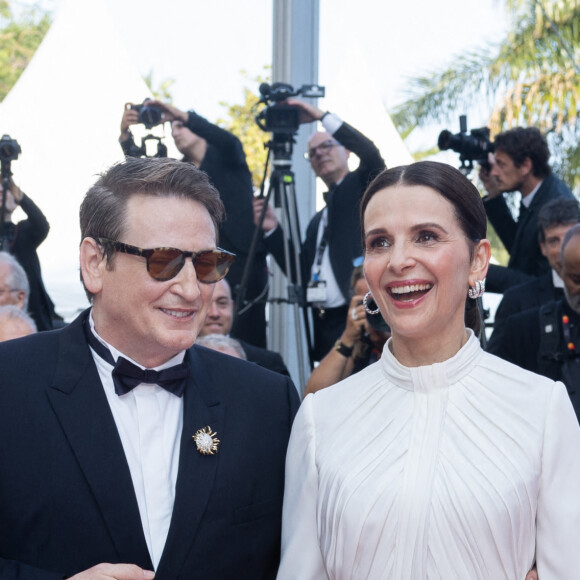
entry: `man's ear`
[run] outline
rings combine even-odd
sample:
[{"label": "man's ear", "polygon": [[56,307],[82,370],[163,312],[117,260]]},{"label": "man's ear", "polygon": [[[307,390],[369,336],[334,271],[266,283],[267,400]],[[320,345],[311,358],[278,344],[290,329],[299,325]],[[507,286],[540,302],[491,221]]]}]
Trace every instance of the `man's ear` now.
[{"label": "man's ear", "polygon": [[522,163],[519,168],[523,173],[525,175],[533,174],[533,164],[532,160],[528,157],[526,157]]},{"label": "man's ear", "polygon": [[469,281],[468,280],[469,286],[474,286],[476,281],[485,279],[491,258],[491,246],[489,240],[483,239],[478,242],[474,252],[470,270]]},{"label": "man's ear", "polygon": [[87,237],[82,240],[80,248],[80,262],[81,274],[84,284],[88,291],[95,295],[101,291],[103,282],[102,279],[107,263],[103,249],[93,238]]},{"label": "man's ear", "polygon": [[26,297],[26,294],[24,290],[20,290],[17,292],[16,305],[19,309],[24,310],[24,306]]}]

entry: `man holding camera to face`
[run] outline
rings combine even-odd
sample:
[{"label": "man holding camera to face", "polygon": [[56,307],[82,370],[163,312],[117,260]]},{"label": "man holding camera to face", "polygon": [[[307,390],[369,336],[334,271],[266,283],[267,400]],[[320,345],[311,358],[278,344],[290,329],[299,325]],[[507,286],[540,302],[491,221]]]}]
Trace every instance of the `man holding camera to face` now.
[{"label": "man holding camera to face", "polygon": [[[550,268],[548,261],[541,253],[537,240],[537,218],[539,210],[546,202],[559,197],[574,199],[569,187],[553,174],[548,162],[550,154],[546,140],[537,128],[532,127],[524,128],[518,127],[499,134],[494,141],[495,152],[491,160],[491,170],[481,168],[480,177],[487,191],[483,201],[489,219],[510,255],[507,268],[492,265],[488,271],[487,289],[492,292],[503,292],[508,288],[528,281],[533,278],[549,272]],[[503,193],[519,191],[522,197],[519,216],[517,221],[513,218]]]},{"label": "man holding camera to face", "polygon": [[[177,149],[183,154],[183,160],[192,163],[207,174],[218,191],[225,208],[226,216],[220,227],[219,234],[220,243],[223,248],[236,254],[237,259],[231,269],[228,277],[235,298],[239,289],[254,229],[252,204],[253,192],[252,178],[240,140],[229,132],[211,123],[192,110],[185,112],[172,105],[156,100],[147,100],[143,103],[148,110],[144,119],[142,106],[127,104],[122,117],[120,143],[126,156],[140,156],[140,148],[136,146],[129,127],[140,122],[150,126],[165,122],[171,122],[172,134]],[[237,316],[231,335],[263,348],[266,346],[265,296],[268,280],[265,248],[260,244],[257,249],[245,294],[247,300],[254,303]]]},{"label": "man holding camera to face", "polygon": [[[373,142],[335,115],[296,99],[287,99],[287,104],[299,107],[299,123],[321,122],[325,130],[311,134],[305,155],[317,177],[321,178],[328,190],[324,195],[326,206],[314,215],[307,227],[306,236],[301,248],[301,260],[302,276],[306,287],[306,297],[313,310],[314,332],[313,359],[319,361],[328,353],[344,329],[350,298],[350,282],[353,260],[361,254],[361,231],[358,205],[363,193],[370,180],[385,167],[381,154]],[[265,234],[264,243],[279,264],[284,268],[284,234],[273,210],[268,207],[262,226]],[[264,198],[255,198],[254,203],[254,221],[258,223],[264,202]],[[351,151],[359,158],[360,164],[356,170],[350,171],[348,161]]]}]

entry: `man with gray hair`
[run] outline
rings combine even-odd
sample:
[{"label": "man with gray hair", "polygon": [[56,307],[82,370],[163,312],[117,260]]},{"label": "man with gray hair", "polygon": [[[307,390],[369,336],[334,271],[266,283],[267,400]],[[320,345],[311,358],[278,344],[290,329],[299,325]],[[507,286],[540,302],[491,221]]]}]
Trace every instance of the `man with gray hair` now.
[{"label": "man with gray hair", "polygon": [[24,270],[15,257],[6,252],[0,252],[0,305],[15,305],[20,309],[26,311],[28,307],[28,302],[30,289],[28,279]]},{"label": "man with gray hair", "polygon": [[0,342],[19,338],[33,334],[37,331],[36,325],[34,321],[25,311],[14,305],[0,305]]},{"label": "man with gray hair", "polygon": [[232,337],[221,334],[207,334],[209,335],[202,336],[197,340],[197,344],[235,357],[247,360],[246,354],[240,342]]}]

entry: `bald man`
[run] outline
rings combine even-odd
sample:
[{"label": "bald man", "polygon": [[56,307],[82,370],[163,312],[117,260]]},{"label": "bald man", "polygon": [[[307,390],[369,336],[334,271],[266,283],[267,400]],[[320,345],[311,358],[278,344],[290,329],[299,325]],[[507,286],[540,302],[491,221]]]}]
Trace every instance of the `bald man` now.
[{"label": "bald man", "polygon": [[[359,215],[359,203],[368,183],[386,166],[378,149],[373,142],[335,115],[295,99],[288,99],[288,104],[296,106],[300,109],[300,123],[320,122],[326,131],[314,133],[310,138],[306,155],[314,172],[325,184],[328,189],[325,198],[326,206],[313,217],[308,226],[305,239],[301,249],[301,264],[303,280],[311,289],[310,296],[307,289],[307,299],[313,309],[314,331],[313,360],[320,360],[326,355],[343,332],[350,298],[350,279],[353,268],[353,260],[361,255],[361,229]],[[264,242],[278,263],[284,268],[283,233],[272,209],[268,208],[262,227],[265,233]],[[257,198],[254,202],[254,219],[257,224],[264,200]],[[348,161],[352,152],[360,159],[357,170],[350,171]]]}]

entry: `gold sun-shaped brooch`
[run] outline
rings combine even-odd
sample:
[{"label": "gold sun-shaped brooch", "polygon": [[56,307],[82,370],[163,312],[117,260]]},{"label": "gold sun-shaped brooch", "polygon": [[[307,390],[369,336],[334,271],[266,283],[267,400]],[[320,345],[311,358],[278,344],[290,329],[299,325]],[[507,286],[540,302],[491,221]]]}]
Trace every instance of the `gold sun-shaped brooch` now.
[{"label": "gold sun-shaped brooch", "polygon": [[220,440],[215,437],[217,433],[212,431],[209,425],[197,431],[193,438],[199,452],[205,455],[214,455],[217,451]]}]

